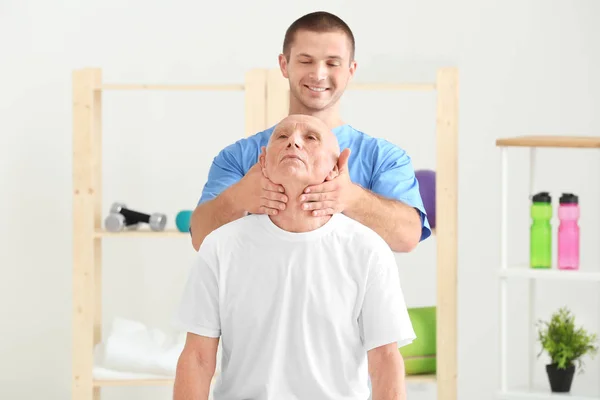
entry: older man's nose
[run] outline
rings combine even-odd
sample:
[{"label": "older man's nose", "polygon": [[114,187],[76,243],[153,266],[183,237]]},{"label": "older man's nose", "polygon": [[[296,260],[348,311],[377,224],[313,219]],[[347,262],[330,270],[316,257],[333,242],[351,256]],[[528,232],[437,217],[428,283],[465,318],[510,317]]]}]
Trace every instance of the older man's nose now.
[{"label": "older man's nose", "polygon": [[292,135],[289,137],[288,146],[290,147],[295,146],[293,147],[300,148],[302,147],[302,143],[301,138],[296,135]]}]

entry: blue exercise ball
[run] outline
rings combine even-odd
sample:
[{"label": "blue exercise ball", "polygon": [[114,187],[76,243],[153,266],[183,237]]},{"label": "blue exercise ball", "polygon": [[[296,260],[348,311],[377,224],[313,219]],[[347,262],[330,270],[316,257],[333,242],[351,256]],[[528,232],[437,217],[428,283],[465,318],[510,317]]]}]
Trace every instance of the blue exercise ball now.
[{"label": "blue exercise ball", "polygon": [[436,171],[424,169],[415,171],[415,175],[419,185],[419,190],[431,229],[434,229],[436,225]]}]

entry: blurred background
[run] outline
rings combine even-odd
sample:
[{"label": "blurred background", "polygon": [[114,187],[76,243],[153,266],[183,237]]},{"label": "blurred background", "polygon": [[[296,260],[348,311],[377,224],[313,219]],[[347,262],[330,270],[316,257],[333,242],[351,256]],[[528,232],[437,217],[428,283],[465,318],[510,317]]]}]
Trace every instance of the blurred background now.
[{"label": "blurred background", "polygon": [[[497,138],[529,134],[600,135],[600,27],[600,2],[434,0],[412,1],[260,1],[228,3],[185,1],[80,1],[4,0],[0,2],[0,151],[3,222],[0,226],[0,399],[71,399],[72,193],[72,70],[87,67],[101,68],[105,83],[243,83],[246,71],[252,68],[276,68],[286,28],[299,16],[317,10],[331,11],[344,19],[355,33],[358,66],[355,82],[434,82],[438,67],[453,66],[459,69],[458,400],[492,399],[499,388],[499,330],[497,270],[500,262],[500,151],[495,144]],[[240,92],[149,92],[105,92],[103,107],[103,212],[108,213],[111,202],[119,201],[146,213],[167,213],[169,229],[175,229],[175,214],[197,205],[212,159],[220,149],[244,136],[244,94]],[[103,318],[105,335],[120,317],[173,335],[171,322],[194,252],[188,237],[181,236],[159,240],[150,238],[108,239],[103,240]],[[435,93],[348,91],[342,101],[342,116],[354,127],[370,135],[387,139],[407,150],[416,169],[435,169]],[[597,151],[576,149],[542,149],[536,160],[536,190],[550,191],[555,205],[562,191],[580,195],[581,270],[599,272],[600,162]],[[508,150],[509,214],[509,263],[527,264],[529,254],[529,150],[517,148]],[[554,281],[538,283],[536,318],[548,319],[559,306],[568,305],[581,325],[595,333],[600,329],[600,292],[598,283]],[[396,255],[407,303],[411,307],[436,305],[436,239],[434,235],[409,254]],[[509,385],[527,383],[527,281],[509,281]],[[102,399],[170,399],[171,387],[103,387]],[[600,398],[600,360],[585,358],[586,372],[574,378],[572,393],[591,398]],[[410,400],[436,399],[436,383],[415,383],[408,386]],[[544,356],[536,360],[534,383],[541,391],[548,388]]]}]

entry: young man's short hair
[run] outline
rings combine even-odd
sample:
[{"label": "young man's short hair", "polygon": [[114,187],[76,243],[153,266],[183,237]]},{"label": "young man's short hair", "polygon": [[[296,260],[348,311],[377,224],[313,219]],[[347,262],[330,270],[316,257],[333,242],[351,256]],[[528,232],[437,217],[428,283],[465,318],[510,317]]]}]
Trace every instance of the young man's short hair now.
[{"label": "young man's short hair", "polygon": [[303,30],[320,33],[336,31],[341,31],[346,34],[350,43],[351,47],[350,61],[353,61],[355,53],[355,41],[354,36],[350,28],[342,19],[335,15],[324,11],[317,11],[305,15],[299,18],[290,25],[287,30],[284,38],[283,49],[283,53],[288,61],[290,56],[290,49],[297,32]]}]

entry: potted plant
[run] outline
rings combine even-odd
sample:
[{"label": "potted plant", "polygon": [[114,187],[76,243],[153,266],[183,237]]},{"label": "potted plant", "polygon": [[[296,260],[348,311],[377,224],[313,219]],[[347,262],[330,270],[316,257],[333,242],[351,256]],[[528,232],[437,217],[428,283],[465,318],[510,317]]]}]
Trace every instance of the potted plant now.
[{"label": "potted plant", "polygon": [[565,306],[553,313],[550,321],[539,321],[538,339],[542,348],[538,357],[545,351],[550,355],[551,362],[545,366],[552,392],[570,392],[572,382],[577,363],[578,371],[583,373],[583,363],[581,357],[587,354],[592,357],[597,353],[598,349],[595,343],[597,338],[597,334],[590,334],[581,327],[576,328],[574,316]]}]

